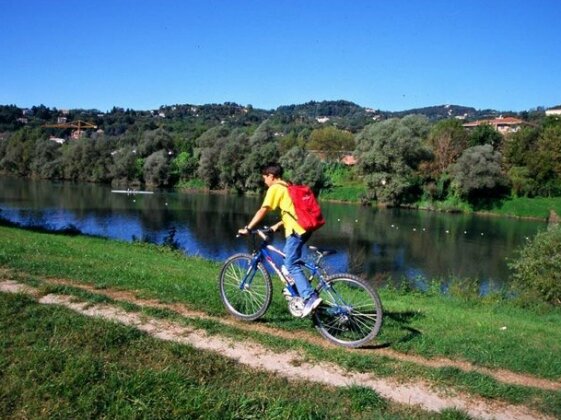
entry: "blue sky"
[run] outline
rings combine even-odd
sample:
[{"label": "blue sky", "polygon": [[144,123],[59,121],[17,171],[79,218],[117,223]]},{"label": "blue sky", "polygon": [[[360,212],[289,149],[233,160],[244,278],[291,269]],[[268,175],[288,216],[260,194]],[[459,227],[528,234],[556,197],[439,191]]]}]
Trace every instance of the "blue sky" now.
[{"label": "blue sky", "polygon": [[364,0],[146,0],[0,0],[0,103],[28,107],[41,104],[59,108],[95,108],[105,112],[115,106],[140,110],[157,108],[162,105],[220,103],[227,101],[268,109],[315,100],[349,100],[366,107],[394,111],[434,105],[450,104],[518,111],[561,104],[561,0],[518,1]]}]

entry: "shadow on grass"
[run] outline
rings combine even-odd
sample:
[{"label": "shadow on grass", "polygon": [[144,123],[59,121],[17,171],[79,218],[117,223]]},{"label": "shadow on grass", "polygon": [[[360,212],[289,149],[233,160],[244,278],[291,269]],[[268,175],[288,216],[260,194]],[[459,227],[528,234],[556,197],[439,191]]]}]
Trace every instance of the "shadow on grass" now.
[{"label": "shadow on grass", "polygon": [[391,330],[391,334],[394,338],[375,344],[362,347],[366,349],[376,349],[392,347],[396,344],[401,343],[408,342],[421,336],[422,332],[408,325],[415,319],[419,319],[425,316],[417,311],[390,312],[384,312],[384,323],[381,329],[382,333],[384,329]]}]

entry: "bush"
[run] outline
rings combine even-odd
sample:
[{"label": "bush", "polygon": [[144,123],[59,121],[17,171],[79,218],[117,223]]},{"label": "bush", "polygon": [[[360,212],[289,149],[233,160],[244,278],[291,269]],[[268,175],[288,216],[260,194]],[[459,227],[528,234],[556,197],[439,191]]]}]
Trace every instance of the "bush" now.
[{"label": "bush", "polygon": [[553,225],[549,230],[538,233],[534,239],[521,249],[519,259],[508,265],[513,272],[513,286],[524,301],[537,299],[555,305],[561,305],[561,227],[557,225]]},{"label": "bush", "polygon": [[476,146],[466,149],[456,163],[452,166],[453,186],[459,196],[466,199],[473,201],[479,198],[500,196],[502,192],[506,192],[508,183],[501,170],[501,156],[499,152],[494,151],[491,145],[485,145],[483,146]]}]

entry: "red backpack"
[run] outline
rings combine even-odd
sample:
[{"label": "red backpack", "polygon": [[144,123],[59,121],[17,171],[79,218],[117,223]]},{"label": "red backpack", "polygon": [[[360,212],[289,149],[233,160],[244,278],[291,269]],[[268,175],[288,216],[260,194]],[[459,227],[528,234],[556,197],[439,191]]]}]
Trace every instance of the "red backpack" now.
[{"label": "red backpack", "polygon": [[287,184],[287,188],[294,205],[296,216],[295,218],[298,224],[306,231],[313,231],[318,229],[325,224],[325,220],[322,214],[321,209],[313,192],[307,185],[299,185]]}]

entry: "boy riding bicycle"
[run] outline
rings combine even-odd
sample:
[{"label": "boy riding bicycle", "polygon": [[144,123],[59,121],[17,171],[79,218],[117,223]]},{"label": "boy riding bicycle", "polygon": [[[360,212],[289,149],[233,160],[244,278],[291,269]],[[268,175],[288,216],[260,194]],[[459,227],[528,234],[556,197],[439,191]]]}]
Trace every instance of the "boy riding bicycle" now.
[{"label": "boy riding bicycle", "polygon": [[279,208],[281,212],[281,221],[270,228],[275,231],[284,226],[286,240],[284,250],[285,255],[284,264],[294,281],[299,294],[304,301],[304,306],[302,317],[308,316],[322,301],[304,274],[301,267],[297,262],[302,256],[303,247],[313,232],[306,232],[297,222],[294,216],[295,211],[293,202],[288,192],[287,183],[282,180],[283,170],[279,164],[272,163],[263,167],[261,171],[264,182],[268,188],[264,201],[251,220],[246,226],[237,232],[242,235],[247,235],[249,231],[257,226],[269,211]]}]

